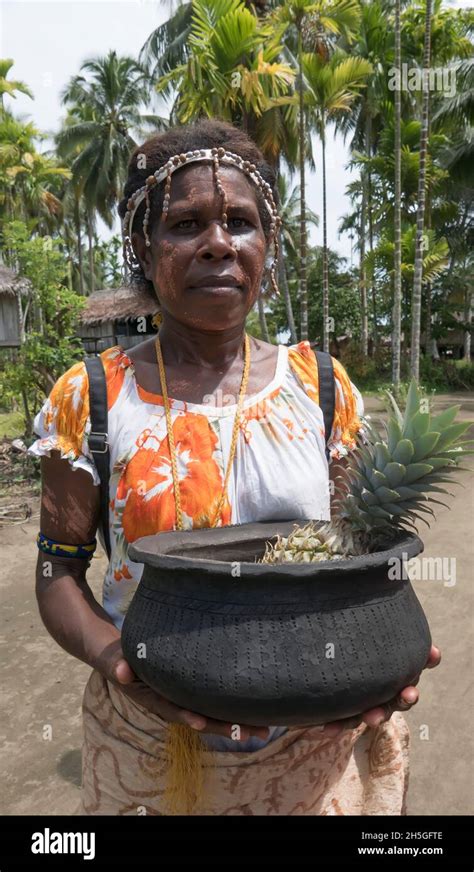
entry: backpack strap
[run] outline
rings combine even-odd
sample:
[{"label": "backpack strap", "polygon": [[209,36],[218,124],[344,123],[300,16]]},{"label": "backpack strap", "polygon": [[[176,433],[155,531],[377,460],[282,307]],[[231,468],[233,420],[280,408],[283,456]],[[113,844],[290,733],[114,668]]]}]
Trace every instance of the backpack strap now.
[{"label": "backpack strap", "polygon": [[325,425],[326,457],[329,461],[329,454],[328,443],[331,435],[334,417],[335,407],[335,379],[332,358],[330,354],[320,350],[314,349],[318,367],[319,393],[319,405],[322,411]]},{"label": "backpack strap", "polygon": [[100,517],[99,528],[102,534],[103,543],[109,559],[111,555],[111,549],[109,527],[109,492],[110,456],[108,438],[108,421],[107,388],[104,368],[100,356],[91,356],[84,359],[89,381],[89,392],[91,431],[88,436],[89,450],[93,456],[100,479]]}]

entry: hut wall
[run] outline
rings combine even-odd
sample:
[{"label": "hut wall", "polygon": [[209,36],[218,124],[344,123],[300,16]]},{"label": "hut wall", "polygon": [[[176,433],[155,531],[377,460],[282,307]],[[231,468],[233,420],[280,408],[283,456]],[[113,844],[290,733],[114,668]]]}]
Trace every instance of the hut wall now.
[{"label": "hut wall", "polygon": [[116,337],[114,329],[114,322],[110,321],[106,321],[96,325],[87,325],[83,324],[80,326],[79,335],[83,343],[84,349],[87,353],[98,353],[116,344]]},{"label": "hut wall", "polygon": [[4,294],[0,296],[0,346],[5,347],[16,347],[20,345],[20,331],[18,307],[18,301],[16,296]]}]

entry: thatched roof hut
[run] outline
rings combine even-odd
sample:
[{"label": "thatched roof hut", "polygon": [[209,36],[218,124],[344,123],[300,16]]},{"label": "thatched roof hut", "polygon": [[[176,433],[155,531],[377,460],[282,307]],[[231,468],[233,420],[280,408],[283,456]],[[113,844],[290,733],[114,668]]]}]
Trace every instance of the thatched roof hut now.
[{"label": "thatched roof hut", "polygon": [[115,344],[119,344],[126,348],[138,344],[148,335],[155,334],[156,330],[151,323],[151,319],[160,307],[157,299],[153,299],[147,291],[139,286],[124,285],[118,288],[98,290],[88,297],[86,306],[80,316],[79,335],[82,339],[86,351],[97,353]]},{"label": "thatched roof hut", "polygon": [[22,312],[21,299],[31,294],[31,284],[29,280],[19,276],[15,271],[8,267],[0,261],[0,347],[18,347],[21,343],[21,336],[23,316]]}]

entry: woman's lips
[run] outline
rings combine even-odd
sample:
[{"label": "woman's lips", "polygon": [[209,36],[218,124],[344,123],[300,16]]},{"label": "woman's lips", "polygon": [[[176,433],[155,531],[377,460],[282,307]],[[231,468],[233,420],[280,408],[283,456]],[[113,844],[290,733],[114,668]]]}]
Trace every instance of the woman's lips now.
[{"label": "woman's lips", "polygon": [[212,293],[230,293],[241,290],[241,287],[238,285],[201,285],[197,286],[190,286],[190,290],[195,291],[207,292]]}]

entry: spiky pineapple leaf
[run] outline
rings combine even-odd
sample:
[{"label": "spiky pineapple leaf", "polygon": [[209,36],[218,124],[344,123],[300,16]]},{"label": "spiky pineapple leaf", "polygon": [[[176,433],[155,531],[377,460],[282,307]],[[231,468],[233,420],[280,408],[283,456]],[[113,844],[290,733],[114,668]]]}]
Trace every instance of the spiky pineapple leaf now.
[{"label": "spiky pineapple leaf", "polygon": [[415,379],[412,379],[410,383],[407,395],[404,417],[405,422],[410,422],[419,410],[419,406],[420,396],[418,387]]},{"label": "spiky pineapple leaf", "polygon": [[393,413],[401,429],[403,426],[403,416],[395,399],[391,392],[387,390],[385,393],[387,394],[393,410]]},{"label": "spiky pineapple leaf", "polygon": [[432,465],[425,463],[416,463],[412,464],[407,468],[405,478],[405,484],[409,484],[419,479],[424,476],[429,474],[434,468]]},{"label": "spiky pineapple leaf", "polygon": [[384,442],[377,442],[375,446],[375,459],[376,465],[378,470],[385,472],[385,468],[388,463],[390,464],[391,456],[387,447]]},{"label": "spiky pineapple leaf", "polygon": [[384,474],[376,469],[372,469],[370,473],[369,479],[371,483],[373,489],[377,489],[377,488],[385,485],[386,481]]},{"label": "spiky pineapple leaf", "polygon": [[415,449],[413,457],[414,463],[428,456],[438,444],[441,434],[438,432],[430,432],[418,437],[415,443]]},{"label": "spiky pineapple leaf", "polygon": [[408,439],[401,439],[398,443],[394,451],[392,456],[394,462],[401,464],[405,466],[410,462],[413,456],[414,452],[414,447],[412,441]]},{"label": "spiky pineapple leaf", "polygon": [[448,447],[469,429],[473,422],[461,422],[447,427],[441,435],[437,447],[438,452],[444,448]]},{"label": "spiky pineapple leaf", "polygon": [[376,505],[378,501],[376,497],[373,492],[369,491],[368,489],[364,487],[361,492],[361,497],[365,504],[369,506]]},{"label": "spiky pineapple leaf", "polygon": [[445,428],[452,424],[458,413],[461,408],[460,404],[448,408],[433,418],[431,424],[432,428],[436,431],[443,432]]},{"label": "spiky pineapple leaf", "polygon": [[388,450],[392,456],[396,447],[402,438],[402,431],[400,426],[394,418],[390,418],[387,425],[388,439]]},{"label": "spiky pineapple leaf", "polygon": [[400,498],[398,492],[389,488],[385,486],[382,486],[376,489],[375,494],[378,498],[384,509],[385,507],[385,503],[393,502],[397,502]]},{"label": "spiky pineapple leaf", "polygon": [[406,466],[400,463],[395,462],[391,462],[387,464],[384,470],[384,474],[392,487],[396,487],[404,480],[406,473]]},{"label": "spiky pineapple leaf", "polygon": [[[413,434],[413,437],[417,439],[419,437],[423,436],[428,432],[430,425],[430,414],[418,411],[413,417],[409,423],[410,428]],[[408,436],[408,433],[404,434]]]}]

